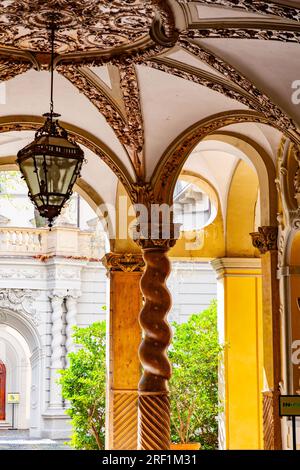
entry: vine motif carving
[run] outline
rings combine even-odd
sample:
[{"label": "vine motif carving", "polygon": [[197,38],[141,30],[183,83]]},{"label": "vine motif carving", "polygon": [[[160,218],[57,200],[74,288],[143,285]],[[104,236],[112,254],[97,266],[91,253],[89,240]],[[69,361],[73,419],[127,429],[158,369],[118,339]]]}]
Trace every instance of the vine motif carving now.
[{"label": "vine motif carving", "polygon": [[294,198],[296,199],[298,208],[300,208],[300,150],[298,146],[294,146],[294,153],[298,168],[295,174],[294,181],[294,186],[295,194]]},{"label": "vine motif carving", "polygon": [[[219,28],[199,29],[196,31],[192,31],[191,35],[194,39],[213,38],[248,39],[268,40],[277,41],[299,43],[300,41],[300,32],[277,30],[268,29],[242,28],[233,27],[231,28]],[[190,36],[190,33],[187,34]]]},{"label": "vine motif carving", "polygon": [[144,145],[144,131],[140,100],[139,89],[134,65],[129,62],[128,64],[119,64],[120,80],[121,88],[123,95],[123,99],[126,111],[126,121],[119,111],[105,95],[95,85],[91,84],[86,76],[82,74],[79,68],[74,66],[59,65],[56,70],[70,81],[76,88],[88,98],[105,118],[114,131],[116,135],[127,151],[133,163],[138,174],[141,172],[142,156]]},{"label": "vine motif carving", "polygon": [[[210,4],[214,6],[218,5],[230,8],[234,8],[244,10],[249,12],[263,14],[267,14],[289,19],[296,21],[300,21],[300,9],[288,6],[280,5],[274,2],[255,0],[197,0],[197,2],[205,5]],[[188,4],[194,0],[178,0],[179,3],[184,4]]]},{"label": "vine motif carving", "polygon": [[134,64],[130,63],[126,64],[119,64],[120,82],[127,118],[127,125],[122,133],[127,132],[130,145],[128,150],[133,149],[134,154],[132,159],[138,173],[140,173],[140,169],[142,162],[142,155],[144,147],[144,129],[142,113],[140,101],[140,96],[137,76]]},{"label": "vine motif carving", "polygon": [[165,156],[165,161],[160,170],[158,179],[159,183],[156,185],[155,192],[157,198],[164,199],[164,196],[168,190],[174,177],[179,173],[187,155],[188,155],[199,141],[207,135],[225,126],[237,123],[246,122],[258,122],[268,124],[268,119],[261,115],[247,112],[249,113],[240,113],[230,116],[222,116],[211,120],[196,128],[186,135],[183,141],[180,140],[170,154]]},{"label": "vine motif carving", "polygon": [[[300,136],[296,124],[283,112],[275,105],[272,102],[266,95],[262,93],[248,80],[237,72],[235,69],[218,57],[200,46],[187,40],[187,35],[183,35],[179,42],[182,46],[182,47],[219,72],[228,77],[231,81],[245,90],[255,99],[252,102],[255,109],[261,113],[278,129],[285,133],[288,131],[295,133],[300,140]],[[194,34],[193,32],[189,32],[189,35]]]},{"label": "vine motif carving", "polygon": [[147,182],[138,182],[132,184],[131,189],[132,196],[132,200],[134,204],[142,204],[148,207],[152,204],[159,203],[160,201],[155,199],[155,196],[153,188],[151,183]]},{"label": "vine motif carving", "polygon": [[9,80],[15,77],[16,76],[26,72],[32,67],[32,64],[28,62],[24,62],[20,60],[15,59],[11,60],[5,59],[0,59],[0,82]]},{"label": "vine motif carving", "polygon": [[126,146],[130,146],[130,141],[126,132],[124,132],[124,127],[126,124],[118,112],[108,100],[101,91],[91,84],[87,78],[81,73],[78,67],[67,65],[59,65],[56,70],[70,81],[75,87],[89,99],[106,119],[122,143]]},{"label": "vine motif carving", "polygon": [[141,0],[87,0],[83,2],[79,0],[47,0],[12,0],[8,2],[1,2],[0,13],[0,44],[7,46],[12,46],[31,51],[49,51],[48,27],[54,14],[56,25],[58,29],[56,37],[56,51],[60,53],[83,51],[99,49],[110,49],[130,44],[136,42],[148,34],[154,14],[154,8],[151,2],[145,2]]},{"label": "vine motif carving", "polygon": [[11,310],[24,315],[34,324],[38,326],[40,322],[40,318],[36,311],[35,305],[34,304],[38,294],[37,292],[32,290],[26,289],[0,289],[0,308],[7,308]]}]

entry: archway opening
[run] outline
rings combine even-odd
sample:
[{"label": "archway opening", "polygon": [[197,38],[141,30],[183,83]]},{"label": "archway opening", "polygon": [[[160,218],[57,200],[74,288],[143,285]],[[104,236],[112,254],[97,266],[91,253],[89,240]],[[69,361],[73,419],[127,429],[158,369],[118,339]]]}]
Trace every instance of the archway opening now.
[{"label": "archway opening", "polygon": [[31,365],[30,360],[31,354],[29,346],[24,337],[14,328],[8,325],[0,324],[0,355],[1,361],[5,369],[5,383],[2,382],[2,398],[4,405],[4,413],[2,413],[2,426],[6,425],[15,429],[29,429],[30,425],[30,405],[31,383]]}]

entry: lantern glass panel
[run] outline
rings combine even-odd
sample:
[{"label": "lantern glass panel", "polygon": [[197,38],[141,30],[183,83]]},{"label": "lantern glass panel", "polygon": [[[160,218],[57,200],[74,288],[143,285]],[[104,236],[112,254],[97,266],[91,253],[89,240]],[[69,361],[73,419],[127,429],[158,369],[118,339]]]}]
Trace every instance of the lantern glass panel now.
[{"label": "lantern glass panel", "polygon": [[20,165],[21,170],[24,177],[26,181],[28,187],[31,194],[35,194],[39,193],[40,189],[37,175],[35,171],[34,158],[35,157],[30,157],[25,159],[24,159]]}]

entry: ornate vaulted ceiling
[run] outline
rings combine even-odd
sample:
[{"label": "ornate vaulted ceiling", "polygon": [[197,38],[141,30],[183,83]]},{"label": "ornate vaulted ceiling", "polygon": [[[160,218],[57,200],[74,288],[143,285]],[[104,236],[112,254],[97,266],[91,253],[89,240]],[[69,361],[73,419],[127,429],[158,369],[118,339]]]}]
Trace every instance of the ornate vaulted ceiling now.
[{"label": "ornate vaulted ceiling", "polygon": [[76,0],[69,1],[61,0],[10,0],[1,2],[0,15],[1,35],[0,43],[2,47],[12,47],[26,51],[44,52],[49,50],[49,42],[47,28],[54,21],[57,28],[57,52],[61,54],[69,52],[108,50],[141,42],[147,36],[153,17],[153,9],[150,5],[138,0],[125,1],[117,0],[110,1],[98,0],[88,0],[84,1]]},{"label": "ornate vaulted ceiling", "polygon": [[[290,0],[270,1],[226,0],[203,1],[175,0],[70,0],[2,0],[0,4],[0,80],[7,80],[7,104],[1,107],[0,130],[35,129],[38,125],[37,116],[47,109],[49,55],[49,25],[54,18],[57,26],[55,50],[57,105],[64,121],[76,127],[75,136],[109,166],[131,193],[133,199],[137,199],[141,183],[160,180],[167,187],[166,180],[174,178],[184,163],[185,155],[207,134],[224,129],[236,134],[247,136],[265,148],[272,162],[282,133],[299,144],[300,105],[292,103],[292,83],[300,78],[299,62],[300,58],[300,2]],[[82,131],[90,137],[82,138]],[[189,128],[187,135],[181,134]]]}]

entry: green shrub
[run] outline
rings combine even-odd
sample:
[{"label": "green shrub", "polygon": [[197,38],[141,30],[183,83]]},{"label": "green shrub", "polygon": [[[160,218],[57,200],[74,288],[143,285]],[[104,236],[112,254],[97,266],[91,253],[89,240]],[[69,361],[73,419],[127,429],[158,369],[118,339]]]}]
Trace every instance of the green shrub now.
[{"label": "green shrub", "polygon": [[[173,368],[173,374],[170,382],[171,396],[171,432],[172,442],[200,442],[203,449],[210,449],[217,448],[218,432],[217,416],[219,411],[218,400],[218,359],[222,348],[218,343],[216,302],[214,300],[209,308],[198,314],[192,315],[187,323],[181,324],[173,323],[174,331],[174,336],[169,355]],[[73,433],[71,443],[76,449],[104,449],[105,435],[105,394],[106,388],[105,359],[105,320],[83,328],[75,327],[73,338],[75,343],[82,347],[69,355],[70,361],[69,367],[61,372],[61,379],[63,398],[69,402],[70,406],[67,412],[72,420]]]},{"label": "green shrub", "polygon": [[106,341],[105,326],[105,320],[91,325],[85,328],[74,327],[73,341],[82,347],[76,351],[69,354],[70,363],[69,367],[61,372],[61,377],[60,382],[62,386],[62,390],[63,398],[69,402],[70,406],[67,412],[72,420],[73,433],[72,435],[71,444],[74,448],[79,449],[91,450],[96,449],[104,449],[105,435],[105,385],[106,381],[105,362],[105,345]]},{"label": "green shrub", "polygon": [[213,449],[218,447],[218,426],[217,417],[220,410],[218,403],[218,362],[221,350],[218,340],[217,323],[217,306],[214,300],[207,309],[198,314],[192,315],[186,323],[180,324],[173,322],[174,335],[169,355],[173,368],[173,374],[170,382],[171,398],[171,432],[172,442],[200,442],[203,449]]}]

